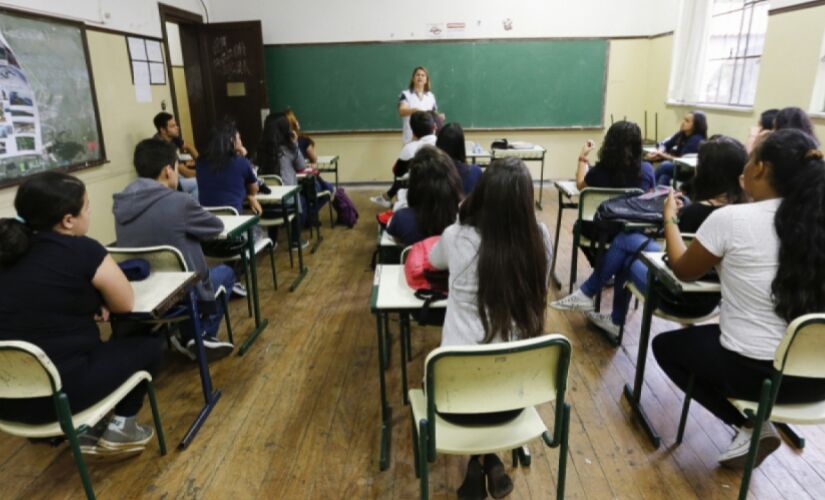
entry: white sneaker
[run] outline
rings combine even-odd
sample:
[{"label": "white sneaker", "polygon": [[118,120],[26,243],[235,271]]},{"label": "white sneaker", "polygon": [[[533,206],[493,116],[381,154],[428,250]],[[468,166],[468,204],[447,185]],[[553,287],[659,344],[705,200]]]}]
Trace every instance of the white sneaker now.
[{"label": "white sneaker", "polygon": [[245,287],[242,283],[238,282],[236,282],[233,286],[232,290],[232,294],[237,295],[235,296],[246,297],[247,295],[247,291]]},{"label": "white sneaker", "polygon": [[169,339],[171,345],[173,349],[193,361],[196,360],[195,355],[185,346],[181,342],[181,340],[177,334],[172,334]]},{"label": "white sneaker", "polygon": [[[205,336],[203,339],[204,350],[207,358],[207,362],[212,362],[223,358],[233,353],[234,347],[232,343],[222,341],[214,337]],[[190,339],[187,345],[188,350],[196,357],[196,345],[194,339]]]},{"label": "white sneaker", "polygon": [[388,200],[381,195],[377,195],[377,196],[370,197],[370,201],[384,208],[388,209],[392,207],[392,204],[390,200]]},{"label": "white sneaker", "polygon": [[588,320],[607,333],[614,337],[618,337],[620,332],[620,326],[613,323],[611,316],[611,314],[591,311],[584,313]]},{"label": "white sneaker", "polygon": [[[720,455],[718,461],[723,466],[736,469],[740,469],[744,467],[750,447],[752,436],[752,429],[743,427],[738,429],[737,433],[726,451]],[[759,443],[754,464],[754,468],[759,466],[763,460],[780,446],[781,440],[774,427],[770,422],[764,422],[759,437]]]},{"label": "white sneaker", "polygon": [[592,298],[588,297],[579,289],[573,293],[561,299],[555,301],[550,304],[550,307],[559,310],[594,311],[594,303]]}]

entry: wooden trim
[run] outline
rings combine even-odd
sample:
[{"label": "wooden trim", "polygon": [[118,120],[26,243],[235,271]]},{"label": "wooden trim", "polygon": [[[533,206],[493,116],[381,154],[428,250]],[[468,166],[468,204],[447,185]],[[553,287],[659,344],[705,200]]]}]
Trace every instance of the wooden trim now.
[{"label": "wooden trim", "polygon": [[821,6],[825,4],[825,0],[814,0],[779,8],[769,10],[768,15],[772,15],[785,13],[800,10],[812,8]]},{"label": "wooden trim", "polygon": [[176,93],[176,88],[172,71],[171,56],[166,28],[166,22],[173,22],[177,24],[203,24],[203,18],[201,15],[159,2],[158,5],[162,37],[161,41],[164,51],[167,64],[166,65],[167,78],[171,97],[173,114],[177,119],[179,115],[178,105]]},{"label": "wooden trim", "polygon": [[198,24],[203,24],[203,16],[199,14],[159,2],[158,5],[161,16],[161,21],[162,23],[169,19]]},{"label": "wooden trim", "polygon": [[88,31],[93,31],[110,34],[126,37],[130,36],[144,38],[150,40],[162,42],[162,38],[157,37],[135,32],[131,32],[109,28],[93,24],[83,23]]}]

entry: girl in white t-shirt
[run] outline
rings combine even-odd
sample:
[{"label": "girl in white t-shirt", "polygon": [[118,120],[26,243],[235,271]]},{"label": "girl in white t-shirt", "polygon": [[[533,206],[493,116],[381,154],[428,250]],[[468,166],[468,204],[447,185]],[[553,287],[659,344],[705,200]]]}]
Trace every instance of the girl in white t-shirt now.
[{"label": "girl in white t-shirt", "polygon": [[[677,206],[671,194],[664,209],[667,252],[674,274],[682,280],[696,280],[716,266],[721,283],[722,303],[719,324],[703,325],[661,334],[653,340],[652,350],[663,371],[684,391],[692,374],[696,378],[692,397],[724,422],[737,428],[737,433],[729,447],[719,458],[720,464],[731,467],[743,467],[752,436],[751,422],[730,403],[727,398],[758,400],[763,380],[773,374],[773,358],[789,322],[804,314],[825,311],[825,174],[825,162],[814,138],[800,130],[781,130],[769,134],[753,151],[743,173],[744,189],[754,203],[727,206],[713,212],[697,231],[695,240],[686,248],[681,238],[676,219]],[[825,380],[784,376],[777,398],[778,403],[803,403],[825,399]],[[782,442],[770,423],[765,423],[760,434],[756,466]]]},{"label": "girl in white t-shirt", "polygon": [[[413,140],[413,132],[410,125],[410,116],[417,111],[432,111],[437,112],[438,108],[434,94],[430,91],[430,79],[426,68],[419,66],[414,69],[408,88],[402,91],[398,100],[398,112],[402,119],[402,140],[405,145]],[[444,118],[442,113],[440,117],[443,122]]]}]

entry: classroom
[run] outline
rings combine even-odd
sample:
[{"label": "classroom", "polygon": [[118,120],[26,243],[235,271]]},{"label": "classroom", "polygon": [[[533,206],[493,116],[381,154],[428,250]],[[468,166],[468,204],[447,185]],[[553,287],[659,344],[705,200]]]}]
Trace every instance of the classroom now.
[{"label": "classroom", "polygon": [[346,498],[825,499],[825,135],[825,0],[547,0],[419,2],[306,0],[302,2],[235,0],[0,0],[0,289],[0,498]]}]

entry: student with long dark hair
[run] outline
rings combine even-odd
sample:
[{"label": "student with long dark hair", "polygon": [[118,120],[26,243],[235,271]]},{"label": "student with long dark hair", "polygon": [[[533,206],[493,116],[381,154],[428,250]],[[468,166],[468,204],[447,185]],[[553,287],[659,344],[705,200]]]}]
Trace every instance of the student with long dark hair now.
[{"label": "student with long dark hair", "polygon": [[[696,238],[686,249],[676,224],[666,224],[667,252],[674,275],[683,280],[697,280],[713,267],[717,269],[721,283],[722,303],[719,324],[703,325],[661,334],[652,340],[653,353],[665,373],[682,389],[686,389],[691,375],[695,376],[693,398],[724,422],[736,428],[737,432],[729,447],[719,458],[720,464],[738,468],[744,464],[752,436],[751,421],[729,402],[728,398],[758,400],[763,380],[774,373],[773,358],[789,322],[802,315],[825,311],[825,162],[814,138],[798,129],[774,131],[756,147],[743,172],[744,189],[754,203],[726,207],[711,214],[696,233]],[[776,402],[789,405],[825,399],[825,384],[822,380],[791,376],[784,376]],[[765,423],[759,436],[758,464],[781,443],[771,423]],[[676,215],[676,204],[671,196],[665,206],[664,215],[668,220]]]},{"label": "student with long dark hair", "polygon": [[762,112],[756,126],[752,127],[746,143],[746,149],[749,155],[753,150],[757,141],[764,139],[764,137],[774,129],[774,124],[775,118],[779,111],[778,109],[772,108]]},{"label": "student with long dark hair", "polygon": [[591,168],[587,156],[595,147],[593,141],[587,141],[582,148],[578,159],[576,179],[578,189],[589,187],[618,188],[639,188],[646,191],[656,186],[652,166],[647,162],[642,161],[642,142],[641,131],[636,123],[625,121],[620,121],[613,124],[608,130],[598,154],[599,161]]},{"label": "student with long dark hair", "polygon": [[[18,215],[14,218],[0,219],[0,284],[6,292],[0,295],[0,339],[28,341],[40,347],[56,366],[73,413],[82,411],[111,393],[137,371],[146,370],[154,375],[160,362],[162,338],[138,335],[102,342],[95,318],[108,319],[109,312],[122,313],[131,311],[134,303],[133,290],[123,273],[101,244],[85,235],[89,229],[90,206],[84,183],[72,176],[54,171],[33,175],[19,187],[13,203]],[[113,451],[145,446],[154,434],[152,428],[138,424],[135,419],[146,394],[145,383],[135,388],[116,406],[112,420],[104,420],[80,436],[81,447],[86,451],[97,446]],[[0,400],[0,419],[39,424],[57,420],[52,397]]]},{"label": "student with long dark hair", "polygon": [[424,146],[416,154],[411,161],[408,197],[408,206],[394,213],[387,227],[387,232],[398,239],[405,245],[411,245],[428,237],[441,234],[445,228],[455,222],[459,204],[463,197],[460,177],[450,157],[442,151],[432,146]]},{"label": "student with long dark hair", "polygon": [[[621,232],[613,239],[600,264],[578,290],[563,298],[551,303],[551,307],[560,310],[576,310],[585,312],[588,319],[598,327],[616,337],[624,323],[630,299],[630,293],[624,286],[630,279],[639,290],[644,292],[647,287],[647,267],[639,260],[634,257],[643,247],[645,251],[661,251],[660,245],[641,232]],[[739,179],[747,159],[743,145],[733,138],[722,136],[715,136],[700,145],[695,181],[693,185],[696,202],[680,210],[678,224],[681,231],[693,233],[712,212],[720,207],[745,201]],[[594,312],[594,298],[612,277],[614,281],[613,308],[611,313]]]},{"label": "student with long dark hair", "polygon": [[477,165],[468,165],[466,158],[466,150],[464,133],[460,123],[448,123],[437,134],[436,146],[447,153],[454,162],[462,181],[463,191],[465,195],[469,195],[478,181],[482,174],[481,168]]},{"label": "student with long dark hair", "polygon": [[694,154],[698,152],[699,144],[707,138],[707,132],[708,128],[706,115],[702,111],[694,110],[685,114],[681,123],[679,131],[661,144],[658,151],[647,156],[648,161],[663,161],[656,171],[656,180],[658,185],[666,185],[670,184],[674,174],[673,159],[689,154]]},{"label": "student with long dark hair", "polygon": [[[280,176],[284,185],[289,186],[297,185],[297,174],[306,168],[305,160],[300,151],[297,140],[297,135],[292,129],[286,112],[279,112],[268,115],[265,121],[258,152],[259,174],[264,175],[276,175]],[[300,237],[301,231],[305,225],[307,213],[307,200],[302,194],[299,198],[298,216],[293,219],[291,230],[291,245],[295,247],[300,244],[303,248],[307,246],[308,242]],[[267,208],[267,217],[276,217],[281,215],[281,206],[274,209]],[[276,228],[272,228],[273,239],[277,239]]]},{"label": "student with long dark hair", "polygon": [[774,118],[774,130],[791,129],[795,129],[800,130],[806,133],[814,139],[818,145],[819,141],[815,133],[814,128],[807,113],[803,110],[797,107],[787,107],[778,111]]},{"label": "student with long dark hair", "polygon": [[[447,228],[429,254],[433,267],[450,270],[448,303],[442,335],[441,346],[495,343],[535,337],[544,334],[545,313],[552,246],[547,228],[537,221],[533,205],[533,187],[531,174],[520,159],[511,157],[495,160],[486,170],[474,190],[460,207],[458,221]],[[501,498],[512,492],[513,484],[496,453],[483,456],[483,467],[478,456],[471,457],[464,482],[457,492],[461,498],[485,498],[488,486],[493,498]],[[516,417],[521,410],[473,417],[499,421]],[[446,419],[462,419],[459,415],[441,414]]]},{"label": "student with long dark hair", "polygon": [[257,179],[251,163],[245,157],[246,151],[235,123],[227,119],[216,124],[212,129],[210,140],[206,149],[197,160],[196,167],[200,204],[205,207],[222,206],[232,206],[240,213],[243,208],[243,203],[245,199],[254,213],[260,214],[262,209],[255,197],[258,191]]}]

